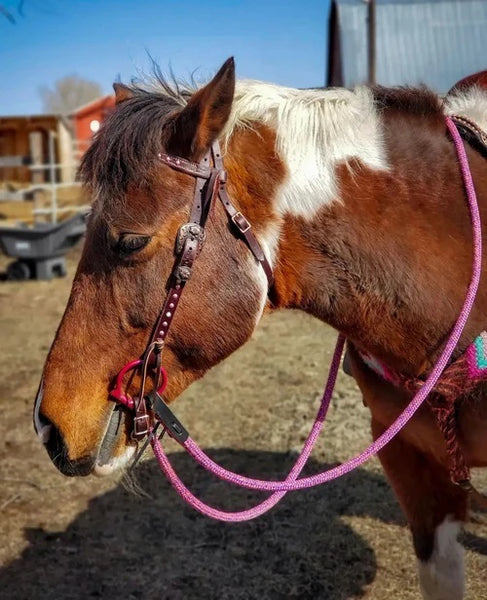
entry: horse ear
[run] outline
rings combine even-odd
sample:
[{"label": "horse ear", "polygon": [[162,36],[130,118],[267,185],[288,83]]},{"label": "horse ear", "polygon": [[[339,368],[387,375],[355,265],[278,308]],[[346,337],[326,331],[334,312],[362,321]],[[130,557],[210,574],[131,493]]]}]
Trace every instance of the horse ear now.
[{"label": "horse ear", "polygon": [[234,60],[232,56],[223,65],[211,81],[205,86],[196,92],[189,100],[186,106],[176,118],[172,135],[167,148],[193,160],[199,160],[221,133],[229,117],[233,100],[235,85],[235,69]]},{"label": "horse ear", "polygon": [[467,89],[474,86],[480,87],[487,90],[487,69],[468,76],[459,81],[451,88],[447,94],[447,96],[454,92]]},{"label": "horse ear", "polygon": [[116,82],[112,85],[115,93],[115,104],[119,104],[133,97],[135,92],[125,85],[121,83]]}]

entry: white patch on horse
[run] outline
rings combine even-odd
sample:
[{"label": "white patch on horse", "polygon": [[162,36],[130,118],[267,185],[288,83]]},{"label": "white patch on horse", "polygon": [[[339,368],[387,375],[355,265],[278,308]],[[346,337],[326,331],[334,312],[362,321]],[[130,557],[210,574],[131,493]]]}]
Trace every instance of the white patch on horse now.
[{"label": "white patch on horse", "polygon": [[101,477],[105,477],[111,475],[127,465],[130,460],[134,456],[136,449],[134,446],[128,446],[120,456],[112,457],[109,462],[102,465],[96,463],[93,470],[93,474]]},{"label": "white patch on horse", "polygon": [[445,113],[448,115],[456,115],[463,116],[471,120],[486,132],[487,130],[487,91],[477,86],[473,86],[465,90],[461,90],[455,91],[445,99]]},{"label": "white patch on horse", "polygon": [[276,258],[281,234],[282,218],[278,221],[271,221],[266,227],[265,232],[262,236],[258,236],[264,252],[269,262],[273,268],[275,268]]},{"label": "white patch on horse", "polygon": [[434,549],[431,558],[426,562],[418,561],[418,567],[421,590],[425,600],[462,600],[464,592],[464,571],[463,548],[457,540],[461,525],[458,521],[454,521],[447,517],[444,522],[437,527],[435,534]]},{"label": "white patch on horse", "polygon": [[238,81],[231,114],[225,129],[226,140],[239,128],[251,128],[257,121],[270,127],[276,131],[276,150],[287,167],[288,175],[279,192],[277,210],[282,215],[289,213],[310,218],[322,206],[340,198],[335,175],[336,165],[355,159],[373,169],[388,169],[379,115],[376,110],[372,93],[369,88],[361,86],[352,91],[346,89],[300,90],[254,81]]},{"label": "white patch on horse", "polygon": [[[267,277],[262,267],[256,260],[252,253],[249,252],[249,260],[253,263],[253,267],[257,268],[256,278],[257,282],[257,285],[261,295],[260,295],[258,307],[255,319],[255,325],[254,330],[259,324],[263,314],[267,301],[269,285]],[[266,248],[263,249],[268,259],[269,257],[268,252],[266,252]]]}]

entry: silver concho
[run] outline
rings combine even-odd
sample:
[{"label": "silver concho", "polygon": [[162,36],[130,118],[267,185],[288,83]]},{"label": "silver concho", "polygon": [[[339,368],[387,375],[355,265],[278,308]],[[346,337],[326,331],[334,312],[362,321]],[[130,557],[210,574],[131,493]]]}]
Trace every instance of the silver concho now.
[{"label": "silver concho", "polygon": [[176,239],[176,253],[179,254],[182,252],[185,242],[188,237],[198,242],[198,254],[201,250],[203,245],[206,238],[206,233],[202,227],[196,223],[189,222],[184,224],[179,228]]}]

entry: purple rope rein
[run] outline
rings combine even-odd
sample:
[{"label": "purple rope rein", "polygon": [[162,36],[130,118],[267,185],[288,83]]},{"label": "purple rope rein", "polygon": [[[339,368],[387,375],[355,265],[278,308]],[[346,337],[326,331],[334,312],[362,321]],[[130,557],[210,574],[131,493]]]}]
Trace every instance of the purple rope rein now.
[{"label": "purple rope rein", "polygon": [[338,337],[325,389],[316,419],[300,455],[284,481],[268,481],[241,476],[225,469],[208,457],[190,437],[182,445],[195,460],[200,465],[221,479],[245,488],[273,492],[266,500],[254,507],[238,512],[227,512],[209,506],[194,496],[174,471],[166,455],[160,442],[155,435],[151,435],[150,442],[161,469],[177,492],[190,506],[205,515],[218,520],[232,522],[251,520],[265,513],[278,503],[287,492],[323,484],[350,472],[374,456],[397,435],[413,416],[433,389],[444,370],[460,338],[474,303],[480,280],[482,251],[481,224],[476,195],[463,142],[453,121],[446,116],[446,124],[455,146],[469,205],[473,236],[473,257],[471,278],[462,308],[445,346],[437,362],[424,384],[405,409],[386,431],[358,455],[335,467],[315,475],[299,479],[298,478],[310,455],[323,426],[334,388],[345,340],[341,333]]}]

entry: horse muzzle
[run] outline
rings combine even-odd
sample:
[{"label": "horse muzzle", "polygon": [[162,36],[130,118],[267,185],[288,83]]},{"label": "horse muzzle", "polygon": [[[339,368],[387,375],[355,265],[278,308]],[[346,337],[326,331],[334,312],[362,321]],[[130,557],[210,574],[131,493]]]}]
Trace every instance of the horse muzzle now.
[{"label": "horse muzzle", "polygon": [[40,441],[44,446],[51,460],[59,471],[66,476],[86,476],[92,473],[103,476],[113,473],[127,462],[135,451],[135,446],[128,446],[122,456],[114,456],[115,449],[124,430],[126,413],[121,407],[115,406],[108,419],[106,428],[97,452],[75,459],[70,459],[67,446],[60,431],[41,411],[44,388],[42,379],[34,403],[33,420],[34,428]]}]

